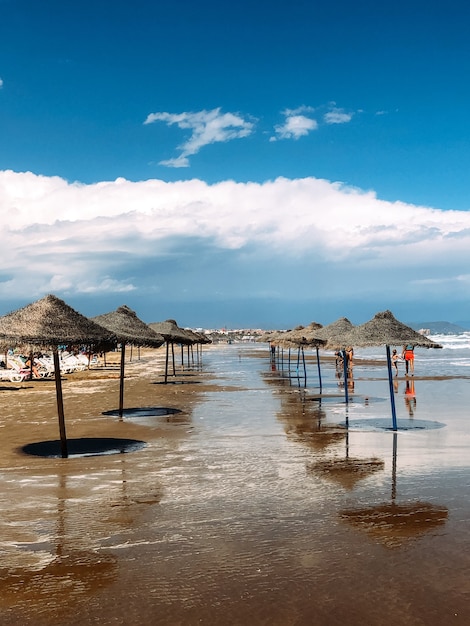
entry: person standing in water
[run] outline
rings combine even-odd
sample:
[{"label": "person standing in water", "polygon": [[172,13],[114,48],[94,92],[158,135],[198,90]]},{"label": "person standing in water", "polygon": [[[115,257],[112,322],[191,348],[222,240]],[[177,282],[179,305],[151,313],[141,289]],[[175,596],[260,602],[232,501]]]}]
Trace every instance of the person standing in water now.
[{"label": "person standing in water", "polygon": [[405,374],[413,376],[414,374],[414,347],[412,344],[408,344],[403,347],[402,357],[405,361],[405,366],[406,370]]},{"label": "person standing in water", "polygon": [[392,365],[394,368],[395,372],[395,376],[398,376],[398,361],[400,360],[400,356],[398,354],[396,349],[393,349],[391,360],[392,361]]}]

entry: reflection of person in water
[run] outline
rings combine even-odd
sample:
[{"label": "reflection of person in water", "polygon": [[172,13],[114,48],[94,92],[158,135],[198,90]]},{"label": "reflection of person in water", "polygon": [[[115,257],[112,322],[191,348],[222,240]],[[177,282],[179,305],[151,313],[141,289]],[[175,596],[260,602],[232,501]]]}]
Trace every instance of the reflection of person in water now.
[{"label": "reflection of person in water", "polygon": [[354,390],[355,383],[354,382],[353,374],[353,370],[352,368],[348,370],[347,385],[349,391],[353,392]]},{"label": "reflection of person in water", "polygon": [[405,399],[405,404],[408,410],[410,417],[413,417],[416,407],[416,403],[415,384],[414,380],[411,381],[407,380],[406,385],[404,397]]}]

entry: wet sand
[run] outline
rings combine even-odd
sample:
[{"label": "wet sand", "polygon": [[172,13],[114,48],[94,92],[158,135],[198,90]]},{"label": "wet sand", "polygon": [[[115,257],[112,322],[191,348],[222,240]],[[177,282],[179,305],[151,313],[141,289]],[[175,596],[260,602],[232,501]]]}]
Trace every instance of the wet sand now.
[{"label": "wet sand", "polygon": [[24,454],[24,445],[58,439],[54,383],[45,381],[1,385],[0,492],[1,521],[0,624],[71,625],[86,624],[191,624],[310,625],[466,624],[470,622],[469,477],[468,381],[463,378],[416,377],[411,413],[403,376],[396,381],[398,418],[415,423],[441,422],[444,427],[394,433],[372,425],[390,417],[387,380],[377,372],[376,361],[355,366],[353,401],[346,408],[331,359],[324,359],[324,388],[321,395],[312,380],[306,390],[270,364],[268,352],[236,345],[205,347],[202,368],[180,371],[171,384],[162,385],[164,350],[146,351],[126,365],[125,408],[154,407],[176,409],[168,415],[124,417],[103,414],[118,408],[118,364],[65,376],[63,390],[68,438],[80,441],[92,438],[140,441],[146,445],[132,452],[60,459]]}]

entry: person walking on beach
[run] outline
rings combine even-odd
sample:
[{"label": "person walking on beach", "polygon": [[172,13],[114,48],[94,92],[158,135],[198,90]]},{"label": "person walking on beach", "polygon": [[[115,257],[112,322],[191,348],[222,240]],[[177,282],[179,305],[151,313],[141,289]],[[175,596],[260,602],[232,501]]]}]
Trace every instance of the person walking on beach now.
[{"label": "person walking on beach", "polygon": [[414,376],[414,347],[412,344],[408,344],[403,347],[402,357],[405,361],[405,367],[406,371],[404,374]]},{"label": "person walking on beach", "polygon": [[393,349],[391,360],[395,371],[395,376],[398,376],[398,361],[400,360],[400,356],[398,354],[396,349]]}]

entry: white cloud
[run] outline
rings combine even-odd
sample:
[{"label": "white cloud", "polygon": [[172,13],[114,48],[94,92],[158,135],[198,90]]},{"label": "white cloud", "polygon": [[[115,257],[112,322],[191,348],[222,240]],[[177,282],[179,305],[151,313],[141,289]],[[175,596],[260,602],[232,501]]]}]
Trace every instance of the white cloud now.
[{"label": "white cloud", "polygon": [[3,86],[4,82],[2,78],[0,78],[0,90]]},{"label": "white cloud", "polygon": [[[392,298],[401,302],[406,294],[426,293],[437,299],[440,285],[426,279],[461,276],[463,267],[470,266],[470,212],[447,211],[379,200],[374,194],[316,178],[290,179],[281,178],[261,184],[226,181],[211,185],[197,179],[169,183],[159,180],[132,182],[121,179],[89,185],[70,184],[60,178],[5,171],[0,173],[0,294],[3,300],[14,297],[32,299],[48,293],[104,295],[126,293],[149,297],[151,293],[165,294],[212,298],[215,290],[247,294],[276,292],[291,297],[307,293],[326,299],[334,295],[347,300],[366,293]],[[463,281],[453,281],[456,295],[461,298]]]},{"label": "white cloud", "polygon": [[275,141],[278,139],[297,139],[310,133],[318,128],[318,124],[316,120],[303,114],[315,111],[312,107],[302,106],[295,109],[286,109],[283,113],[285,120],[283,124],[277,125],[275,127],[275,136],[270,137],[270,141]]},{"label": "white cloud", "polygon": [[343,109],[335,107],[329,111],[324,115],[324,121],[328,124],[342,124],[350,122],[353,116],[353,113],[346,113]]},{"label": "white cloud", "polygon": [[169,126],[175,124],[181,129],[191,131],[190,137],[178,147],[181,153],[178,157],[162,161],[159,164],[171,167],[189,167],[189,161],[187,157],[197,154],[201,148],[210,144],[220,142],[226,142],[234,139],[247,137],[252,133],[254,126],[253,122],[242,118],[239,114],[231,113],[222,113],[220,107],[209,111],[205,110],[197,112],[186,112],[179,114],[164,112],[150,113],[143,124],[149,124],[159,121],[165,122]]}]

